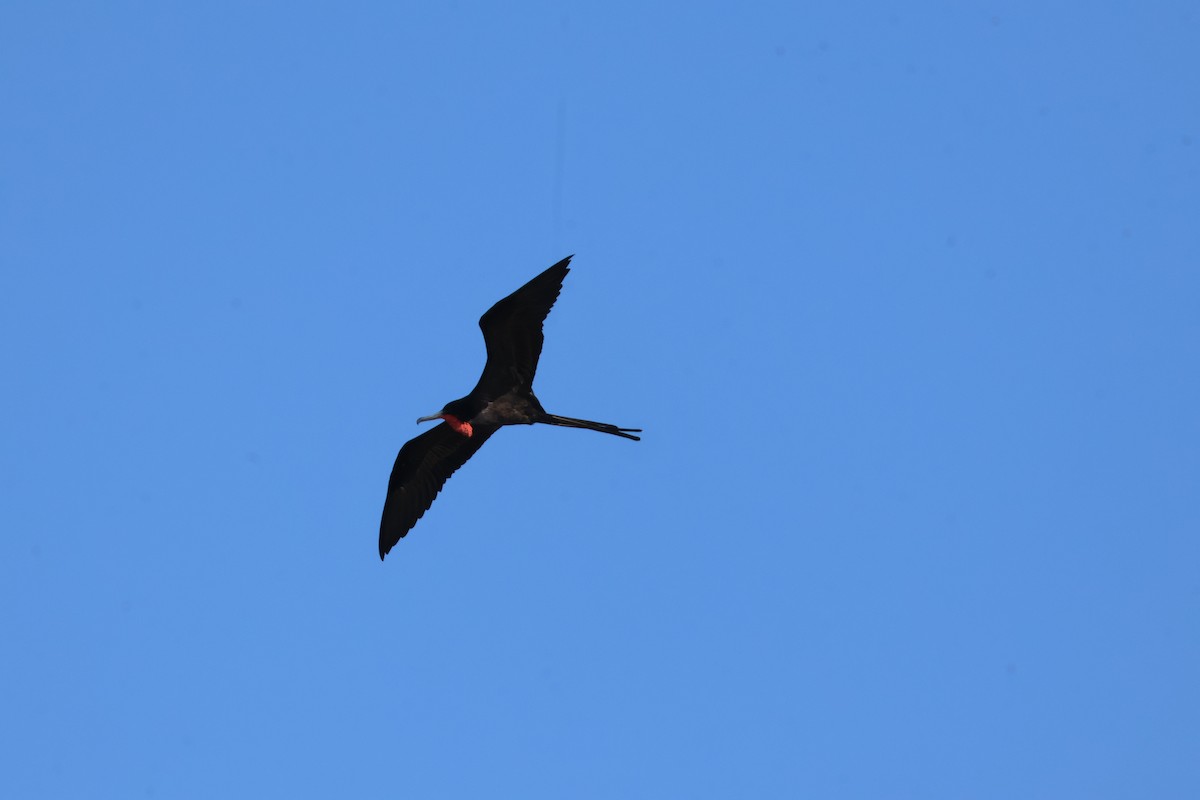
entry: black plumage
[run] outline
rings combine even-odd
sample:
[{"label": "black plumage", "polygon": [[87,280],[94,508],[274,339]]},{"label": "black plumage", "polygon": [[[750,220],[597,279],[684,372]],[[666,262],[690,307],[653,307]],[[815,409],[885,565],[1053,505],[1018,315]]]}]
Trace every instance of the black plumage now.
[{"label": "black plumage", "polygon": [[428,509],[448,478],[481,447],[491,435],[505,425],[540,423],[595,430],[633,440],[640,429],[620,428],[614,425],[547,414],[531,390],[544,340],[542,325],[561,290],[571,257],[566,257],[487,310],[479,322],[486,344],[487,360],[478,383],[469,394],[446,405],[438,414],[420,418],[418,422],[441,419],[442,423],[406,443],[398,454],[390,478],[380,526],[379,550],[381,559],[407,534]]}]

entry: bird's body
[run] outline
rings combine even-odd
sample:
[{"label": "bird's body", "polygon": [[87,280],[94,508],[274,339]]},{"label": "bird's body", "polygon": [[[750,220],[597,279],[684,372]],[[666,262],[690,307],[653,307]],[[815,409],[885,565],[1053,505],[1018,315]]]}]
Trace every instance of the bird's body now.
[{"label": "bird's body", "polygon": [[450,475],[465,463],[494,432],[507,425],[540,423],[596,430],[636,441],[638,429],[624,429],[617,426],[548,414],[533,393],[532,385],[543,343],[542,325],[561,289],[571,256],[560,261],[493,306],[480,320],[487,350],[487,362],[477,385],[469,394],[446,405],[440,413],[420,418],[418,422],[440,419],[444,422],[407,442],[399,452],[391,474],[380,526],[379,550],[381,559],[418,522]]}]

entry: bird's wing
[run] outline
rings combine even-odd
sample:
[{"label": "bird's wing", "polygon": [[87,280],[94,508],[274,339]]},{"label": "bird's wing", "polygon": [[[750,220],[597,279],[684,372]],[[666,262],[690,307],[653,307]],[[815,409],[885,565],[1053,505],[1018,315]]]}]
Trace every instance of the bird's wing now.
[{"label": "bird's wing", "polygon": [[544,342],[542,326],[562,287],[571,257],[568,256],[531,280],[507,297],[499,301],[482,316],[479,323],[484,336],[487,352],[487,361],[476,390],[494,398],[519,385],[531,386]]},{"label": "bird's wing", "polygon": [[406,535],[429,508],[436,496],[450,476],[474,454],[494,431],[477,425],[471,437],[463,436],[444,422],[409,441],[400,450],[391,473],[380,527],[379,550],[381,559]]}]

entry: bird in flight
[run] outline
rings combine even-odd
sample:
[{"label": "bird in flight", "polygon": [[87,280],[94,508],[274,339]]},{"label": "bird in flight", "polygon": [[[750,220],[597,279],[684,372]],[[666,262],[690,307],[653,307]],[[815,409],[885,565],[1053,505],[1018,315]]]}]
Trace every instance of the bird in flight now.
[{"label": "bird in flight", "polygon": [[418,423],[441,419],[442,423],[407,442],[399,452],[391,473],[380,526],[379,551],[381,559],[415,526],[450,476],[460,467],[502,426],[537,423],[594,430],[637,441],[640,430],[546,413],[533,392],[532,384],[543,344],[543,323],[561,290],[571,257],[567,256],[491,307],[478,321],[486,344],[487,359],[479,381],[470,394],[446,404],[440,412],[417,419]]}]

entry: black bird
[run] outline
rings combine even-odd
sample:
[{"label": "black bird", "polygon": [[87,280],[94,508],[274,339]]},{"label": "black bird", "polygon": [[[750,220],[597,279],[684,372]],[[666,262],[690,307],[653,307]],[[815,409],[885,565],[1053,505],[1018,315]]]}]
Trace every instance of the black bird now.
[{"label": "black bird", "polygon": [[538,423],[594,430],[637,441],[641,429],[618,428],[614,425],[547,414],[531,389],[543,343],[542,325],[559,294],[572,256],[566,257],[487,310],[480,320],[488,358],[478,383],[468,395],[447,404],[439,413],[417,419],[417,423],[439,419],[444,422],[406,443],[398,454],[390,478],[380,526],[379,549],[381,559],[411,530],[429,507],[447,479],[482,446],[491,435],[505,425]]}]

